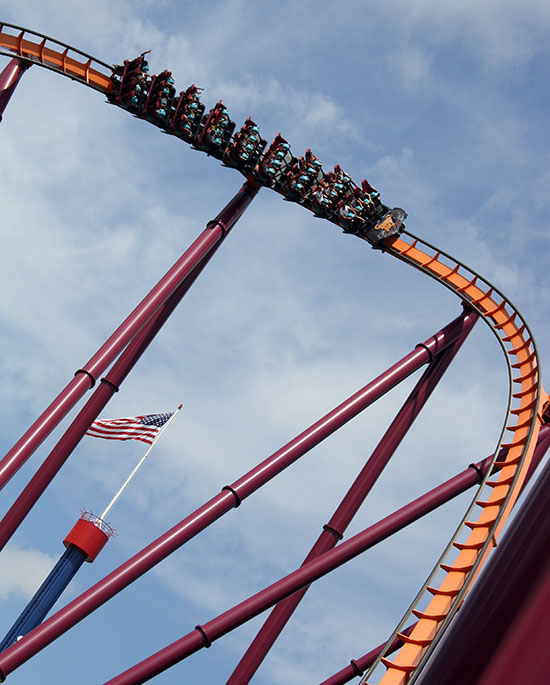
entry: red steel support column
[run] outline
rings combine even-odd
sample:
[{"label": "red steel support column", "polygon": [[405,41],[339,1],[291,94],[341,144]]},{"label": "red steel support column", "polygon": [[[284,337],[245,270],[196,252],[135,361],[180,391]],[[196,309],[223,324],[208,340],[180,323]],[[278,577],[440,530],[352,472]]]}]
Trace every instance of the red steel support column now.
[{"label": "red steel support column", "polygon": [[[171,666],[204,647],[209,647],[214,641],[300,589],[330,572],[463,492],[476,483],[492,462],[492,456],[474,465],[470,465],[466,470],[343,543],[334,549],[311,561],[292,573],[205,624],[196,626],[195,630],[109,681],[104,685],[140,685]],[[543,446],[539,435],[537,459],[542,457],[547,447],[549,434],[545,432]],[[3,673],[2,655],[0,655],[0,667]],[[500,468],[497,462],[495,469]]]},{"label": "red steel support column", "polygon": [[[346,667],[321,683],[321,685],[344,685],[359,676],[363,675],[379,655],[380,651],[384,648],[386,643],[380,645],[361,657],[350,661],[350,665]],[[550,422],[541,427],[537,443],[530,467],[525,480],[522,486],[523,490],[527,485],[532,475],[543,458],[550,445]],[[483,462],[479,462],[472,466],[484,474],[485,471],[484,464],[490,463],[493,457],[490,457]],[[504,461],[506,454],[506,450],[501,450],[498,459],[495,463],[493,473],[500,469],[499,461]],[[398,649],[403,643],[396,637],[388,651],[388,654]],[[414,624],[402,631],[407,636],[416,624]],[[504,683],[506,681],[495,681],[495,685]]]},{"label": "red steel support column", "polygon": [[[386,645],[386,643],[382,643],[368,653],[358,659],[352,659],[349,666],[346,667],[321,683],[320,685],[342,685],[349,682],[355,678],[363,675],[368,667],[372,665]],[[387,651],[388,654],[392,653],[401,647],[404,643],[396,636]],[[402,631],[402,634],[408,636],[416,625],[416,622]]]},{"label": "red steel support column", "polygon": [[[490,457],[471,467],[358,534],[317,558],[205,624],[199,625],[190,633],[109,681],[104,685],[139,685],[187,657],[205,647],[209,647],[214,641],[261,613],[283,599],[327,574],[463,492],[479,481],[479,473],[487,468],[491,462]],[[0,669],[4,674],[4,660],[11,650],[15,650],[22,641],[0,655]],[[27,638],[32,639],[32,631]]]},{"label": "red steel support column", "polygon": [[[345,531],[416,418],[465,340],[478,318],[478,314],[472,311],[465,318],[465,327],[462,336],[438,355],[430,364],[409,396],[338,507],[305,559],[303,565],[333,548],[343,537]],[[250,681],[309,588],[305,587],[275,607],[252,642],[228,680],[226,685],[240,685]]]},{"label": "red steel support column", "polygon": [[75,405],[85,392],[95,385],[97,379],[182,282],[205,257],[232,227],[257,193],[258,187],[245,183],[236,195],[195,241],[127,318],[88,362],[76,372],[74,378],[11,449],[0,462],[0,489],[4,486],[66,414]]},{"label": "red steel support column", "polygon": [[89,427],[121,385],[141,356],[155,337],[219,246],[221,241],[189,275],[134,338],[124,351],[81,410],[57,444],[31,479],[0,522],[0,552],[61,468],[80,441]]},{"label": "red steel support column", "polygon": [[0,670],[5,674],[9,673],[157,564],[228,511],[237,506],[247,497],[395,386],[433,358],[434,354],[456,341],[462,335],[467,314],[463,313],[448,325],[416,348],[388,370],[230,486],[225,486],[220,493],[78,597],[0,655]]},{"label": "red steel support column", "polygon": [[4,112],[23,74],[31,65],[14,57],[0,74],[0,123],[2,120]]}]

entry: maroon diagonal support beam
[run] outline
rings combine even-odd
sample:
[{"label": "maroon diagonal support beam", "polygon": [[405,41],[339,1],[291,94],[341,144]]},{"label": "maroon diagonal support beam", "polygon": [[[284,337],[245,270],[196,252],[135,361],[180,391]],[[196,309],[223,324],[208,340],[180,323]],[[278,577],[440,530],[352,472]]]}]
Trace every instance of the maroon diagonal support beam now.
[{"label": "maroon diagonal support beam", "polygon": [[220,245],[221,240],[205,257],[201,263],[186,277],[180,285],[129,344],[104,378],[51,452],[7,512],[0,522],[0,551],[1,551],[84,436],[91,423],[95,420],[143,354]]},{"label": "maroon diagonal support beam", "polygon": [[[385,642],[361,657],[351,660],[349,665],[322,682],[321,685],[343,685],[364,674],[373,663],[386,644]],[[550,415],[547,423],[541,427],[537,443],[529,469],[522,487],[522,491],[528,484],[531,477],[543,458],[550,446]],[[472,468],[484,473],[487,466],[493,458],[489,458],[472,466]],[[493,472],[500,470],[499,462],[504,461],[507,452],[504,448],[499,454],[498,459],[495,463]],[[398,649],[403,643],[396,637],[387,652],[389,654]],[[414,628],[415,623],[401,632],[406,635]],[[474,651],[477,656],[481,655],[484,661],[485,653],[476,648]],[[473,471],[470,476],[474,478]],[[499,630],[499,636],[503,632]],[[502,626],[507,624],[503,621]],[[469,652],[471,658],[472,651]]]},{"label": "maroon diagonal support beam", "polygon": [[240,504],[243,500],[262,486],[414,372],[430,361],[437,352],[454,343],[462,334],[469,312],[464,312],[453,321],[433,336],[416,346],[414,350],[362,389],[231,485],[223,487],[221,492],[160,537],[112,572],[0,655],[0,671],[6,675],[12,671],[176,550],[223,515]]},{"label": "maroon diagonal support beam", "polygon": [[[257,615],[266,609],[316,580],[432,511],[480,481],[480,477],[492,463],[493,456],[471,465],[467,469],[439,486],[330,551],[304,565],[299,569],[214,619],[205,624],[197,626],[192,632],[123,673],[109,681],[104,685],[140,685],[171,666],[204,647],[209,647],[211,643]],[[541,430],[530,473],[531,474],[548,447],[549,432]],[[360,660],[362,665],[372,657],[370,653]],[[497,461],[494,467],[497,471],[500,467]],[[338,681],[330,679],[330,683],[334,685]],[[504,458],[504,451],[498,456]]]},{"label": "maroon diagonal support beam", "polygon": [[[491,464],[492,456],[470,466],[459,474],[361,532],[335,548],[312,560],[280,580],[208,622],[198,626],[190,633],[109,681],[104,685],[140,685],[187,657],[203,648],[210,646],[213,642],[292,594],[327,574],[434,510],[479,482],[480,476]],[[0,670],[4,669],[3,657],[18,646],[14,645],[0,656]]]},{"label": "maroon diagonal support beam", "polygon": [[[478,315],[472,311],[465,318],[465,326],[461,337],[435,357],[421,377],[347,493],[304,560],[303,565],[333,548],[343,537],[345,531],[422,409],[478,319]],[[276,606],[271,613],[243,656],[241,660],[228,680],[226,685],[239,685],[250,681],[309,588],[305,587]]]},{"label": "maroon diagonal support beam", "polygon": [[31,65],[14,57],[3,70],[0,74],[0,121],[2,121],[4,112],[23,74]]},{"label": "maroon diagonal support beam", "polygon": [[[349,665],[340,671],[321,683],[321,685],[342,685],[364,674],[367,668],[372,665],[386,645],[386,641],[373,649],[368,653],[358,659],[351,659]],[[396,636],[387,650],[387,654],[393,653],[403,645],[403,641]],[[416,622],[402,631],[402,634],[408,636],[416,626]]]},{"label": "maroon diagonal support beam", "polygon": [[99,377],[181,284],[217,245],[232,227],[257,193],[258,187],[246,182],[235,196],[213,221],[209,222],[203,232],[87,363],[81,369],[77,370],[73,379],[11,449],[0,462],[0,490],[4,486],[35,450],[88,390],[92,388]]}]

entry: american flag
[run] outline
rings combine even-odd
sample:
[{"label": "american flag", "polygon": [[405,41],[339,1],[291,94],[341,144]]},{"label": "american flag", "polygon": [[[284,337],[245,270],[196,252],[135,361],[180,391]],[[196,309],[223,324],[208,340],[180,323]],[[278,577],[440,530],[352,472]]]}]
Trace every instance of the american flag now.
[{"label": "american flag", "polygon": [[133,417],[129,417],[113,419],[99,419],[93,422],[86,434],[90,436],[108,439],[125,440],[139,440],[148,444],[152,444],[161,427],[169,420],[173,413],[156,414]]}]

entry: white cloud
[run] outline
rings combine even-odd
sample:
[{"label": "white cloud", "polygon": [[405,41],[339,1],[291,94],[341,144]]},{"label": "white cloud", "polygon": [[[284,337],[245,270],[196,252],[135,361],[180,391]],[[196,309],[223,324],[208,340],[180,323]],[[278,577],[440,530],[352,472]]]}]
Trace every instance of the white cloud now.
[{"label": "white cloud", "polygon": [[391,15],[394,34],[396,23],[406,37],[413,39],[420,36],[430,44],[441,46],[450,40],[462,42],[490,68],[504,69],[521,65],[533,57],[539,49],[543,48],[544,35],[550,23],[550,14],[547,4],[539,0],[529,0],[520,5],[512,0],[491,0],[481,3],[471,0],[459,3],[442,3],[432,0],[421,0],[411,5],[396,0],[386,4],[385,13]]},{"label": "white cloud", "polygon": [[416,47],[411,46],[408,50],[404,50],[397,48],[394,52],[390,52],[388,60],[390,68],[395,71],[400,80],[400,86],[406,90],[414,93],[420,85],[425,85],[431,74],[431,57],[424,51]]},{"label": "white cloud", "polygon": [[39,550],[22,547],[16,544],[9,544],[3,552],[3,559],[0,568],[0,599],[5,600],[13,596],[29,600],[40,586],[45,578],[49,574],[57,560],[53,557]]}]

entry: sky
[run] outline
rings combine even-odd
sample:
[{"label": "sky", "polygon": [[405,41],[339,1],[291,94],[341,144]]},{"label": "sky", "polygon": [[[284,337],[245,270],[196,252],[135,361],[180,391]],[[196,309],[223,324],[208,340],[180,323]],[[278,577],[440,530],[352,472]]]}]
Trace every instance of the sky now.
[{"label": "sky", "polygon": [[[365,177],[380,190],[384,203],[408,210],[407,228],[480,272],[508,296],[531,326],[544,365],[550,350],[549,304],[546,288],[549,261],[548,3],[541,0],[441,3],[434,0],[370,2],[168,1],[0,0],[0,20],[31,28],[116,65],[149,49],[151,74],[170,68],[179,91],[197,83],[208,108],[221,98],[239,127],[249,114],[269,141],[280,131],[298,155],[310,147],[328,169],[338,162],[358,184]],[[461,312],[460,301],[444,287],[263,188],[102,415],[112,417],[171,411],[182,401],[185,406],[109,518],[117,533],[93,564],[84,566],[55,608],[74,598],[374,378]],[[0,446],[4,454],[242,185],[241,175],[104,101],[103,95],[35,66],[22,79],[0,126],[1,335]],[[96,684],[112,677],[298,567],[415,382],[414,376],[317,448],[9,676],[8,683],[46,682]],[[384,640],[401,617],[464,513],[471,496],[465,495],[316,583],[253,680],[257,685],[314,683],[325,679]],[[480,321],[352,524],[345,539],[494,451],[504,419],[508,388],[506,362],[492,332]],[[83,509],[101,512],[141,455],[140,444],[84,439],[3,552],[0,567],[0,631],[6,632],[64,550],[62,542]],[[227,679],[262,622],[261,616],[157,677],[157,683],[222,683]],[[2,491],[0,511],[5,512],[70,423],[73,411]]]}]

